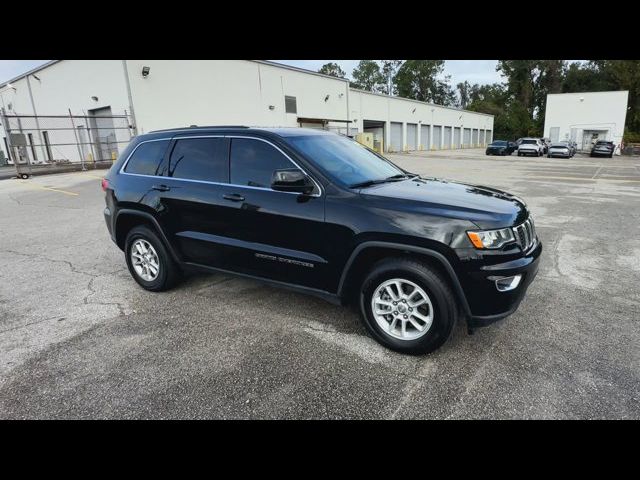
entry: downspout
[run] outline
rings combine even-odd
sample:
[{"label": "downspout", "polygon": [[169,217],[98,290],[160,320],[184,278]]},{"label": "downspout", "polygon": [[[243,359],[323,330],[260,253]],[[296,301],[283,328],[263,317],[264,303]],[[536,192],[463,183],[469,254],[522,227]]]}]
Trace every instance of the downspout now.
[{"label": "downspout", "polygon": [[134,109],[131,89],[128,72],[127,62],[126,60],[122,60],[124,76],[125,76],[125,80],[127,91],[130,111],[133,122],[133,127],[132,129],[135,137],[138,133],[137,122]]},{"label": "downspout", "polygon": [[[36,109],[31,87],[29,75],[26,76],[26,77],[30,99],[34,116],[35,116],[35,123],[38,135],[39,142],[40,146],[40,151],[42,155],[43,163],[48,158],[44,149],[44,142],[42,136],[42,132],[39,123],[38,115]],[[36,160],[34,157],[34,161]]]}]

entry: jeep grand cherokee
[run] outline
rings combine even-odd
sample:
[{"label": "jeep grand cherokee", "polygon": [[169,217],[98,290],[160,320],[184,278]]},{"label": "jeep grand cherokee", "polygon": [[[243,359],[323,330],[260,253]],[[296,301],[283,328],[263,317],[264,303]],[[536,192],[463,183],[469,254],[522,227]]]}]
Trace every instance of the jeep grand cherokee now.
[{"label": "jeep grand cherokee", "polygon": [[107,196],[104,215],[112,240],[123,250],[130,273],[139,285],[153,292],[173,286],[186,269],[231,273],[312,294],[340,304],[352,302],[360,309],[364,324],[375,340],[392,349],[409,353],[427,353],[441,346],[451,334],[457,320],[465,319],[470,330],[493,322],[514,313],[536,274],[542,247],[536,235],[533,219],[522,199],[496,189],[419,176],[400,168],[379,154],[346,137],[319,130],[296,128],[199,127],[159,131],[135,137],[101,182]]}]

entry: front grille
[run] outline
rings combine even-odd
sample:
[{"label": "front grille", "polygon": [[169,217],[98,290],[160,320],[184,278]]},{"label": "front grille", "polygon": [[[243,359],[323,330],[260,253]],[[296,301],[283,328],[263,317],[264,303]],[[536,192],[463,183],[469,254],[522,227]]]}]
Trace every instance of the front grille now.
[{"label": "front grille", "polygon": [[535,225],[531,215],[527,220],[521,224],[513,228],[514,233],[516,241],[523,251],[527,251],[535,244],[536,240]]}]

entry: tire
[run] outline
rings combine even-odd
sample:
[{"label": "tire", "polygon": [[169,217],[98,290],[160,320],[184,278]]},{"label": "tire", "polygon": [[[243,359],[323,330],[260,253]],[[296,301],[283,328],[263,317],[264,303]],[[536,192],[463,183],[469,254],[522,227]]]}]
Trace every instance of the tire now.
[{"label": "tire", "polygon": [[[456,298],[448,284],[437,271],[426,264],[419,261],[402,258],[388,258],[380,261],[374,265],[362,284],[360,292],[360,307],[363,323],[374,339],[386,347],[402,353],[413,354],[425,354],[436,350],[450,338],[457,320],[458,314]],[[410,320],[405,321],[408,338],[402,339],[392,335],[379,324],[372,307],[372,298],[381,298],[376,294],[384,283],[399,278],[404,285],[414,289],[408,282],[420,288],[427,297],[430,307],[424,302],[422,306],[414,307],[417,314],[420,307],[420,315],[426,316],[425,312],[430,312],[431,323],[427,325],[406,311],[413,321],[426,329],[422,334],[410,324]],[[401,304],[398,300],[398,307],[389,306],[384,308],[397,308],[398,319],[403,315],[399,308],[408,309],[410,303]],[[396,324],[397,334],[401,333],[402,320],[397,320]],[[394,320],[382,318],[380,321],[390,326]],[[409,293],[409,300],[414,290],[408,290],[403,293]],[[393,317],[394,312],[390,311],[387,317]],[[397,295],[397,288],[392,286],[393,292]],[[411,338],[411,335],[420,335],[416,338]]]},{"label": "tire", "polygon": [[547,158],[551,158],[553,157],[549,154],[548,153]]},{"label": "tire", "polygon": [[[128,234],[125,241],[125,256],[128,268],[131,275],[138,284],[145,289],[151,291],[163,291],[169,289],[174,286],[181,276],[181,271],[154,230],[146,226],[141,225],[133,228]],[[146,242],[151,246],[155,254],[157,269],[156,276],[153,278],[145,279],[137,272],[132,259],[132,250],[138,241]]]},{"label": "tire", "polygon": [[521,152],[517,152],[519,153],[517,154],[519,157],[522,156]]}]

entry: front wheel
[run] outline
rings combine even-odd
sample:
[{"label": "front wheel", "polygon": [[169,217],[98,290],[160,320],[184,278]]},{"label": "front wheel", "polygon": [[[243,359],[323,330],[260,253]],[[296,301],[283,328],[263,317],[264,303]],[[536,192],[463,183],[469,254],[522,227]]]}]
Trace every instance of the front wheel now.
[{"label": "front wheel", "polygon": [[360,306],[364,324],[372,336],[381,344],[393,350],[411,354],[424,354],[436,350],[451,336],[457,319],[457,309],[455,296],[447,283],[438,272],[425,263],[409,259],[399,258],[391,258],[377,262],[362,284],[360,299]]}]

